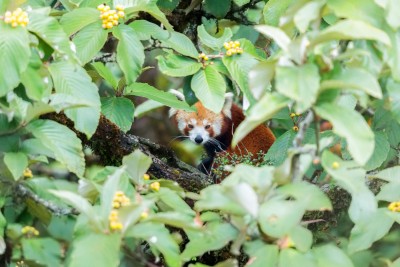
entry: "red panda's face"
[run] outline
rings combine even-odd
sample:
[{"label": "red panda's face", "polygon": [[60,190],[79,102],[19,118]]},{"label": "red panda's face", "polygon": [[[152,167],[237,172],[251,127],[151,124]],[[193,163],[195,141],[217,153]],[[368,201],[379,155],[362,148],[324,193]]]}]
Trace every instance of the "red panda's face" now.
[{"label": "red panda's face", "polygon": [[[215,113],[207,109],[199,101],[195,105],[197,112],[189,112],[181,110],[178,110],[171,108],[169,113],[170,117],[174,119],[181,133],[190,138],[194,142],[198,144],[205,144],[221,134],[221,132],[228,130],[225,121],[227,119],[231,119],[231,110],[233,99],[233,94],[227,93],[225,96],[225,101],[220,113]],[[171,90],[170,92],[176,95],[179,100],[184,100],[184,95],[175,90]]]},{"label": "red panda's face", "polygon": [[187,136],[194,142],[198,144],[204,144],[213,138],[221,134],[221,130],[224,118],[224,116],[222,113],[218,114],[211,111],[207,109],[199,102],[194,105],[197,109],[197,112],[188,112],[180,110],[176,111],[175,118],[178,128],[182,134]]}]

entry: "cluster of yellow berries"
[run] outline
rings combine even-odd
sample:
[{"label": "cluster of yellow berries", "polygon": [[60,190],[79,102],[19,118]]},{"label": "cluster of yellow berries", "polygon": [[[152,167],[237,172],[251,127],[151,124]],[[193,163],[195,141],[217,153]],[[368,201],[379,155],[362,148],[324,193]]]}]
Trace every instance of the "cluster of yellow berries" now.
[{"label": "cluster of yellow berries", "polygon": [[388,209],[391,211],[396,212],[400,212],[400,201],[396,201],[398,202],[393,202],[389,204]]},{"label": "cluster of yellow berries", "polygon": [[33,176],[32,171],[28,168],[26,168],[23,173],[24,178],[32,178]]},{"label": "cluster of yellow berries", "polygon": [[117,209],[124,206],[128,206],[130,203],[130,199],[121,191],[117,191],[114,196],[113,201],[113,208],[116,209]]},{"label": "cluster of yellow berries", "polygon": [[290,117],[292,118],[297,117],[302,115],[298,113],[292,113],[294,112],[290,113]]},{"label": "cluster of yellow berries", "polygon": [[22,228],[21,233],[27,236],[37,236],[39,235],[39,231],[35,228],[31,226],[26,226]]},{"label": "cluster of yellow berries", "polygon": [[209,58],[206,54],[202,53],[200,53],[198,57],[201,61],[208,61],[209,59]]},{"label": "cluster of yellow berries", "polygon": [[101,13],[100,17],[102,20],[102,27],[105,29],[110,29],[114,26],[116,26],[119,24],[118,20],[125,17],[124,9],[123,6],[119,5],[116,6],[116,10],[111,10],[109,5],[102,4],[97,7],[97,8]]},{"label": "cluster of yellow berries", "polygon": [[240,45],[239,41],[231,41],[229,42],[225,42],[224,44],[224,48],[227,50],[226,55],[227,56],[231,56],[235,54],[241,54],[243,53],[243,49],[240,46]]},{"label": "cluster of yellow berries", "polygon": [[121,222],[119,221],[118,212],[117,210],[112,210],[109,216],[109,226],[111,230],[115,231],[122,230],[123,226]]},{"label": "cluster of yellow berries", "polygon": [[18,8],[14,11],[13,12],[9,11],[5,12],[4,21],[7,24],[11,24],[11,26],[15,28],[15,27],[19,26],[26,27],[29,22],[28,14],[20,8]]},{"label": "cluster of yellow berries", "polygon": [[150,184],[150,188],[155,191],[159,191],[160,187],[160,183],[158,182],[154,182]]}]

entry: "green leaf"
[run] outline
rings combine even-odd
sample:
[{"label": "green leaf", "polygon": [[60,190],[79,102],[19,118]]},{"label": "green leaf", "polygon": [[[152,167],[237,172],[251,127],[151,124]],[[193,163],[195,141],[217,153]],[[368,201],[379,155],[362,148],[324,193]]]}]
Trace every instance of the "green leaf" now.
[{"label": "green leaf", "polygon": [[[400,10],[400,2],[395,0],[387,0],[385,1],[381,1],[383,2],[383,6],[382,6],[385,10],[385,16],[387,23],[391,26],[393,30],[397,30],[400,26],[400,20],[398,15],[397,14],[396,10]],[[378,1],[374,1],[378,4],[379,4]]]},{"label": "green leaf", "polygon": [[279,238],[289,234],[300,222],[305,211],[304,206],[296,202],[289,201],[275,200],[270,200],[270,201],[263,203],[260,208],[260,212],[258,221],[260,225],[262,231],[266,234],[272,237]]},{"label": "green leaf", "polygon": [[290,232],[288,236],[289,240],[293,241],[294,244],[297,250],[301,252],[305,252],[309,251],[313,243],[313,235],[311,231],[306,228],[299,225],[295,227],[294,227],[292,231]]},{"label": "green leaf", "polygon": [[104,80],[108,83],[115,89],[118,87],[118,83],[116,78],[109,68],[107,66],[100,62],[93,62],[95,63],[91,63],[91,65]]},{"label": "green leaf", "polygon": [[398,176],[399,178],[400,174],[400,166],[393,166],[395,167],[387,168],[379,172],[374,174],[372,173],[367,176],[370,178],[377,178],[390,182],[399,182]]},{"label": "green leaf", "polygon": [[221,36],[217,38],[209,34],[206,30],[204,26],[205,25],[201,25],[197,27],[198,36],[203,44],[215,50],[217,50],[221,48],[225,42],[228,42],[232,37],[232,32],[230,28],[224,28],[224,32],[223,32],[222,36]]},{"label": "green leaf", "polygon": [[303,5],[296,13],[294,16],[293,20],[296,26],[299,30],[302,33],[306,32],[310,23],[320,17],[320,12],[325,3],[325,1],[317,0],[316,1],[312,1]]},{"label": "green leaf", "polygon": [[27,239],[23,238],[21,242],[24,258],[26,260],[34,262],[37,264],[47,266],[60,266],[61,264],[60,259],[61,261],[61,256],[62,250],[61,246],[58,242],[53,239],[49,238],[43,238]]},{"label": "green leaf", "polygon": [[[124,10],[127,16],[133,13],[143,11],[148,13],[161,22],[168,31],[172,31],[173,30],[172,26],[169,22],[164,13],[158,8],[157,4],[157,0],[136,0],[138,1],[133,1],[134,5],[130,7],[129,7]],[[130,1],[128,1],[128,3],[133,3]]]},{"label": "green leaf", "polygon": [[388,233],[394,222],[394,219],[386,215],[387,208],[380,208],[369,218],[367,223],[360,224],[356,224],[352,230],[349,240],[348,249],[350,253],[352,253],[366,249],[367,249],[376,241],[382,238]]},{"label": "green leaf", "polygon": [[187,56],[197,59],[199,54],[196,48],[191,40],[185,35],[181,33],[177,32],[170,32],[170,36],[166,39],[162,39],[161,41],[164,46],[172,48],[172,49],[181,54]]},{"label": "green leaf", "polygon": [[[68,258],[69,262],[68,267],[84,267],[91,266],[102,267],[119,266],[120,261],[119,256],[121,241],[121,237],[117,234],[104,234],[90,233],[85,235],[77,237],[72,244],[72,251]],[[98,253],[102,251],[105,253]]]},{"label": "green leaf", "polygon": [[277,91],[286,96],[296,101],[296,112],[302,113],[312,106],[315,102],[317,97],[317,93],[319,88],[319,83],[320,79],[318,67],[313,64],[309,63],[301,66],[285,67],[277,67],[276,70],[276,83],[275,81]]},{"label": "green leaf", "polygon": [[64,164],[72,172],[73,172],[79,176],[83,175],[85,168],[85,162],[81,142],[71,130],[65,126],[50,120],[34,120],[25,127],[29,131],[38,139],[43,143],[43,145],[54,153],[56,160]]},{"label": "green leaf", "polygon": [[151,38],[152,37],[156,39],[163,40],[168,39],[170,35],[170,31],[164,30],[159,26],[146,20],[136,20],[129,24],[129,25],[135,32],[137,36],[140,40],[147,40]]},{"label": "green leaf", "polygon": [[205,0],[203,4],[204,9],[207,13],[211,14],[217,18],[224,18],[227,13],[230,9],[231,5],[231,0],[217,0],[219,1],[211,0]]},{"label": "green leaf", "polygon": [[115,196],[115,192],[119,189],[121,178],[125,171],[126,167],[122,166],[114,171],[112,174],[108,175],[107,179],[103,185],[101,191],[101,217],[104,218],[108,218],[109,215],[113,207],[113,200]]},{"label": "green leaf", "polygon": [[196,73],[202,66],[202,64],[192,59],[170,53],[165,56],[160,56],[162,55],[156,57],[158,61],[158,66],[161,72],[166,75],[174,77],[184,77],[192,75]]},{"label": "green leaf", "polygon": [[348,211],[350,219],[355,223],[361,225],[368,224],[377,209],[377,205],[374,194],[367,188],[365,181],[365,170],[356,167],[356,163],[353,161],[344,161],[328,150],[325,150],[322,155],[322,165],[327,172],[331,175],[336,183],[350,193],[353,198]]},{"label": "green leaf", "polygon": [[284,107],[290,103],[290,100],[283,96],[275,93],[271,94],[267,93],[251,108],[245,120],[239,125],[234,134],[232,141],[232,146],[236,146],[244,137],[259,125],[269,119],[277,112]]},{"label": "green leaf", "polygon": [[141,73],[143,64],[145,58],[143,45],[137,37],[133,29],[126,25],[122,24],[114,28],[113,33],[115,37],[119,40],[117,48],[117,61],[119,65],[125,76],[126,82],[128,86],[135,81]]},{"label": "green leaf", "polygon": [[184,261],[188,261],[194,257],[200,256],[209,251],[217,250],[222,248],[226,246],[230,241],[234,240],[237,236],[238,232],[231,224],[227,223],[220,223],[210,223],[206,225],[205,231],[202,235],[195,239],[190,240],[189,243],[187,243],[185,248],[181,255],[181,257]]},{"label": "green leaf", "polygon": [[97,21],[97,22],[90,24],[77,33],[73,39],[73,41],[76,47],[76,53],[82,64],[84,65],[93,59],[94,56],[101,50],[105,43],[107,39],[108,35],[108,31],[104,30],[101,26],[101,21]]},{"label": "green leaf", "polygon": [[71,61],[72,59],[76,59],[76,57],[68,37],[59,23],[53,16],[49,16],[50,8],[46,7],[47,8],[35,9],[28,13],[29,15],[29,24],[26,26],[29,31],[34,33],[46,42],[50,46],[54,49],[55,52],[65,56],[64,59]]},{"label": "green leaf", "polygon": [[64,14],[61,18],[60,23],[64,30],[67,34],[69,36],[77,32],[88,25],[93,23],[97,21],[99,21],[100,12],[97,10],[93,8],[86,8],[82,7],[84,8],[78,8]]},{"label": "green leaf", "polygon": [[[367,124],[362,116],[357,112],[351,109],[344,107],[339,108],[335,105],[330,103],[324,103],[316,106],[315,109],[318,114],[323,118],[329,120],[333,126],[333,132],[342,137],[346,138],[348,149],[355,161],[361,165],[364,165],[370,158],[374,150],[374,135],[368,124]],[[352,128],[348,126],[352,124]]]},{"label": "green leaf", "polygon": [[130,129],[134,119],[134,106],[131,100],[123,97],[106,97],[101,99],[101,105],[102,103],[101,111],[105,116],[109,120],[117,125],[123,132],[127,132]]},{"label": "green leaf", "polygon": [[328,197],[316,186],[312,184],[305,182],[295,182],[283,186],[278,188],[277,192],[284,195],[286,199],[290,197],[295,199],[299,202],[304,203],[304,207],[308,210],[318,210],[322,211],[327,210],[332,210],[332,205]]},{"label": "green leaf", "polygon": [[196,214],[195,213],[185,201],[180,197],[176,191],[170,190],[172,189],[162,187],[159,191],[158,196],[160,199],[162,201],[171,208],[179,212],[190,215],[194,216]]},{"label": "green leaf", "polygon": [[52,88],[51,78],[47,68],[43,66],[41,59],[37,53],[33,53],[31,57],[30,62],[27,68],[21,75],[21,82],[25,87],[26,93],[29,98],[33,100],[41,100],[42,98],[50,95]]},{"label": "green leaf", "polygon": [[278,258],[279,251],[277,245],[269,245],[257,240],[258,241],[249,242],[245,243],[244,248],[245,252],[250,258],[246,265],[250,267],[273,267],[277,266]]},{"label": "green leaf", "polygon": [[359,20],[370,23],[372,25],[378,27],[382,26],[383,18],[384,20],[383,10],[377,5],[375,0],[354,0],[350,1],[344,0],[327,0],[327,6],[335,13],[337,17],[354,19]]},{"label": "green leaf", "polygon": [[373,152],[371,157],[365,165],[364,168],[368,171],[373,170],[379,168],[382,164],[387,159],[390,149],[390,144],[389,144],[387,136],[385,132],[376,132],[374,133],[375,137],[375,143],[374,152]]},{"label": "green leaf", "polygon": [[165,226],[159,223],[145,222],[146,223],[141,223],[134,226],[126,233],[126,236],[144,239],[153,247],[157,248],[164,256],[168,266],[174,267],[178,267],[182,266],[182,262],[179,256],[180,251],[178,246]]},{"label": "green leaf", "polygon": [[374,97],[378,98],[382,98],[382,94],[380,86],[375,76],[371,74],[371,73],[364,69],[358,68],[348,68],[344,69],[341,69],[341,71],[328,80],[324,80],[321,84],[321,90],[338,88],[341,89],[354,89],[361,90],[369,94]]},{"label": "green leaf", "polygon": [[65,62],[58,62],[50,65],[49,70],[53,78],[54,86],[57,93],[65,94],[71,96],[74,100],[83,101],[86,105],[82,107],[73,108],[65,111],[66,116],[74,122],[74,127],[79,131],[85,133],[87,137],[91,137],[94,133],[97,127],[100,114],[100,107],[101,105],[97,87],[92,82],[86,71],[81,67]]},{"label": "green leaf", "polygon": [[129,175],[131,179],[134,183],[138,185],[142,185],[143,183],[143,177],[152,163],[152,159],[139,150],[135,150],[135,151],[128,155],[123,157],[122,164],[127,167],[126,171]]},{"label": "green leaf", "polygon": [[294,249],[288,248],[289,249],[284,249],[280,252],[279,259],[279,265],[277,266],[298,267],[305,267],[303,266],[312,267],[317,267],[317,266],[314,260],[309,254],[305,254],[301,253]]},{"label": "green leaf", "polygon": [[0,81],[0,97],[4,96],[18,85],[20,81],[20,77],[21,73],[25,71],[28,65],[31,52],[29,45],[29,40],[28,35],[26,30],[21,27],[13,28],[9,25],[5,24],[2,19],[0,22],[0,54],[2,55],[2,59],[0,61],[0,68],[2,71],[2,75],[3,77]]},{"label": "green leaf", "polygon": [[391,114],[392,112],[393,116],[397,121],[400,125],[400,83],[393,81],[395,80],[389,79],[386,88],[388,93],[390,106]]},{"label": "green leaf", "polygon": [[225,82],[221,74],[212,66],[207,66],[206,68],[201,70],[195,74],[192,78],[191,83],[191,87],[194,92],[196,96],[202,103],[206,108],[218,114],[222,110],[225,100],[224,93],[225,95],[226,87]]},{"label": "green leaf", "polygon": [[353,264],[349,257],[340,249],[333,245],[329,244],[317,247],[313,249],[313,254],[316,260],[319,267],[353,267]]},{"label": "green leaf", "polygon": [[4,162],[16,181],[23,175],[25,169],[27,168],[28,164],[28,159],[26,154],[21,152],[6,152],[8,153],[4,153]]},{"label": "green leaf", "polygon": [[160,108],[164,106],[163,104],[153,100],[148,100],[139,105],[135,108],[134,116],[138,118],[140,118],[142,117],[149,112],[150,112],[156,109]]},{"label": "green leaf", "polygon": [[271,26],[265,25],[259,25],[255,26],[255,29],[267,37],[273,39],[276,43],[283,51],[288,52],[289,50],[289,46],[291,41],[289,37],[284,31],[279,28]]},{"label": "green leaf", "polygon": [[288,7],[295,1],[293,0],[269,0],[265,5],[263,11],[264,22],[269,25],[277,27],[278,25],[279,27],[279,21],[280,17],[282,17],[288,9]]},{"label": "green leaf", "polygon": [[190,107],[186,102],[178,100],[174,94],[166,92],[164,92],[153,87],[148,84],[144,83],[134,83],[125,88],[124,95],[132,95],[144,97],[161,103],[167,106],[188,111],[194,111],[194,109]]},{"label": "green leaf", "polygon": [[249,72],[258,62],[254,57],[246,53],[239,55],[235,55],[228,57],[223,57],[222,61],[228,70],[230,75],[232,79],[239,87],[248,101],[252,104],[256,102],[254,97],[250,90],[249,85]]},{"label": "green leaf", "polygon": [[249,0],[233,0],[233,1],[236,5],[240,7],[244,5],[249,3],[251,1]]},{"label": "green leaf", "polygon": [[[286,132],[278,137],[269,149],[267,153],[264,157],[264,160],[269,162],[275,166],[279,166],[284,162],[288,155],[288,151],[293,145],[293,141],[297,133],[297,132],[291,129]],[[315,133],[314,129],[308,128],[305,133],[305,138],[304,136],[303,144],[309,143],[313,141],[315,142]]]},{"label": "green leaf", "polygon": [[195,223],[194,217],[193,215],[189,215],[178,211],[168,211],[164,212],[160,212],[153,214],[147,218],[148,221],[157,222],[174,227],[179,228],[181,228],[187,230],[192,229],[197,230],[201,229],[199,225]]},{"label": "green leaf", "polygon": [[320,32],[310,43],[309,47],[312,47],[320,43],[326,42],[334,40],[352,40],[363,39],[379,41],[387,45],[387,46],[391,46],[391,42],[388,35],[383,31],[370,25],[362,21],[347,19],[346,20],[342,20]]}]

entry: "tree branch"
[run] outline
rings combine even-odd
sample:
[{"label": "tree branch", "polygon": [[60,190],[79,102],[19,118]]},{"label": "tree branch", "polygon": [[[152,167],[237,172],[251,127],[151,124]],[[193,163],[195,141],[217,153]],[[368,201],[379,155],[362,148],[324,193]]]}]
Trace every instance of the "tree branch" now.
[{"label": "tree branch", "polygon": [[23,185],[24,184],[18,183],[17,183],[14,188],[15,196],[21,197],[23,199],[29,199],[40,205],[44,206],[45,208],[53,214],[58,216],[67,215],[75,215],[79,213],[74,209],[63,207],[61,207],[53,203],[52,202],[41,198]]},{"label": "tree branch", "polygon": [[68,127],[72,130],[76,132],[78,137],[82,140],[83,145],[86,145],[93,149],[94,153],[100,157],[100,160],[103,165],[117,165],[121,164],[123,156],[127,155],[137,149],[139,149],[151,158],[153,162],[148,172],[151,176],[176,181],[185,190],[197,193],[204,188],[213,183],[212,178],[204,174],[195,168],[183,162],[177,158],[173,151],[161,145],[154,143],[147,139],[137,136],[123,133],[117,126],[103,116],[100,117],[99,124],[95,133],[89,141],[85,135],[76,131],[73,127],[73,123],[63,114],[50,113],[44,117],[54,120]]}]

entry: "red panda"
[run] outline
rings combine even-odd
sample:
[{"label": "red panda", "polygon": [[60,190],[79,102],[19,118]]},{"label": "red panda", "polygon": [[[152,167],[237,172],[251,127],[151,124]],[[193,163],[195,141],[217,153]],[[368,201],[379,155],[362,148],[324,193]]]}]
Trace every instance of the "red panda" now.
[{"label": "red panda", "polygon": [[[266,153],[275,141],[275,137],[270,129],[264,125],[260,125],[251,132],[232,150],[231,143],[233,134],[238,126],[245,118],[242,109],[233,103],[233,94],[228,92],[225,96],[225,100],[221,113],[215,113],[205,108],[200,101],[195,104],[197,112],[188,112],[171,108],[169,112],[169,116],[175,123],[182,134],[186,136],[195,143],[203,145],[207,153],[208,157],[199,165],[199,169],[206,173],[209,173],[216,155],[221,152],[225,151],[230,154],[236,154],[239,156],[244,154],[251,153],[254,157],[261,151]],[[171,90],[180,100],[184,100],[183,94],[175,90]]]}]

